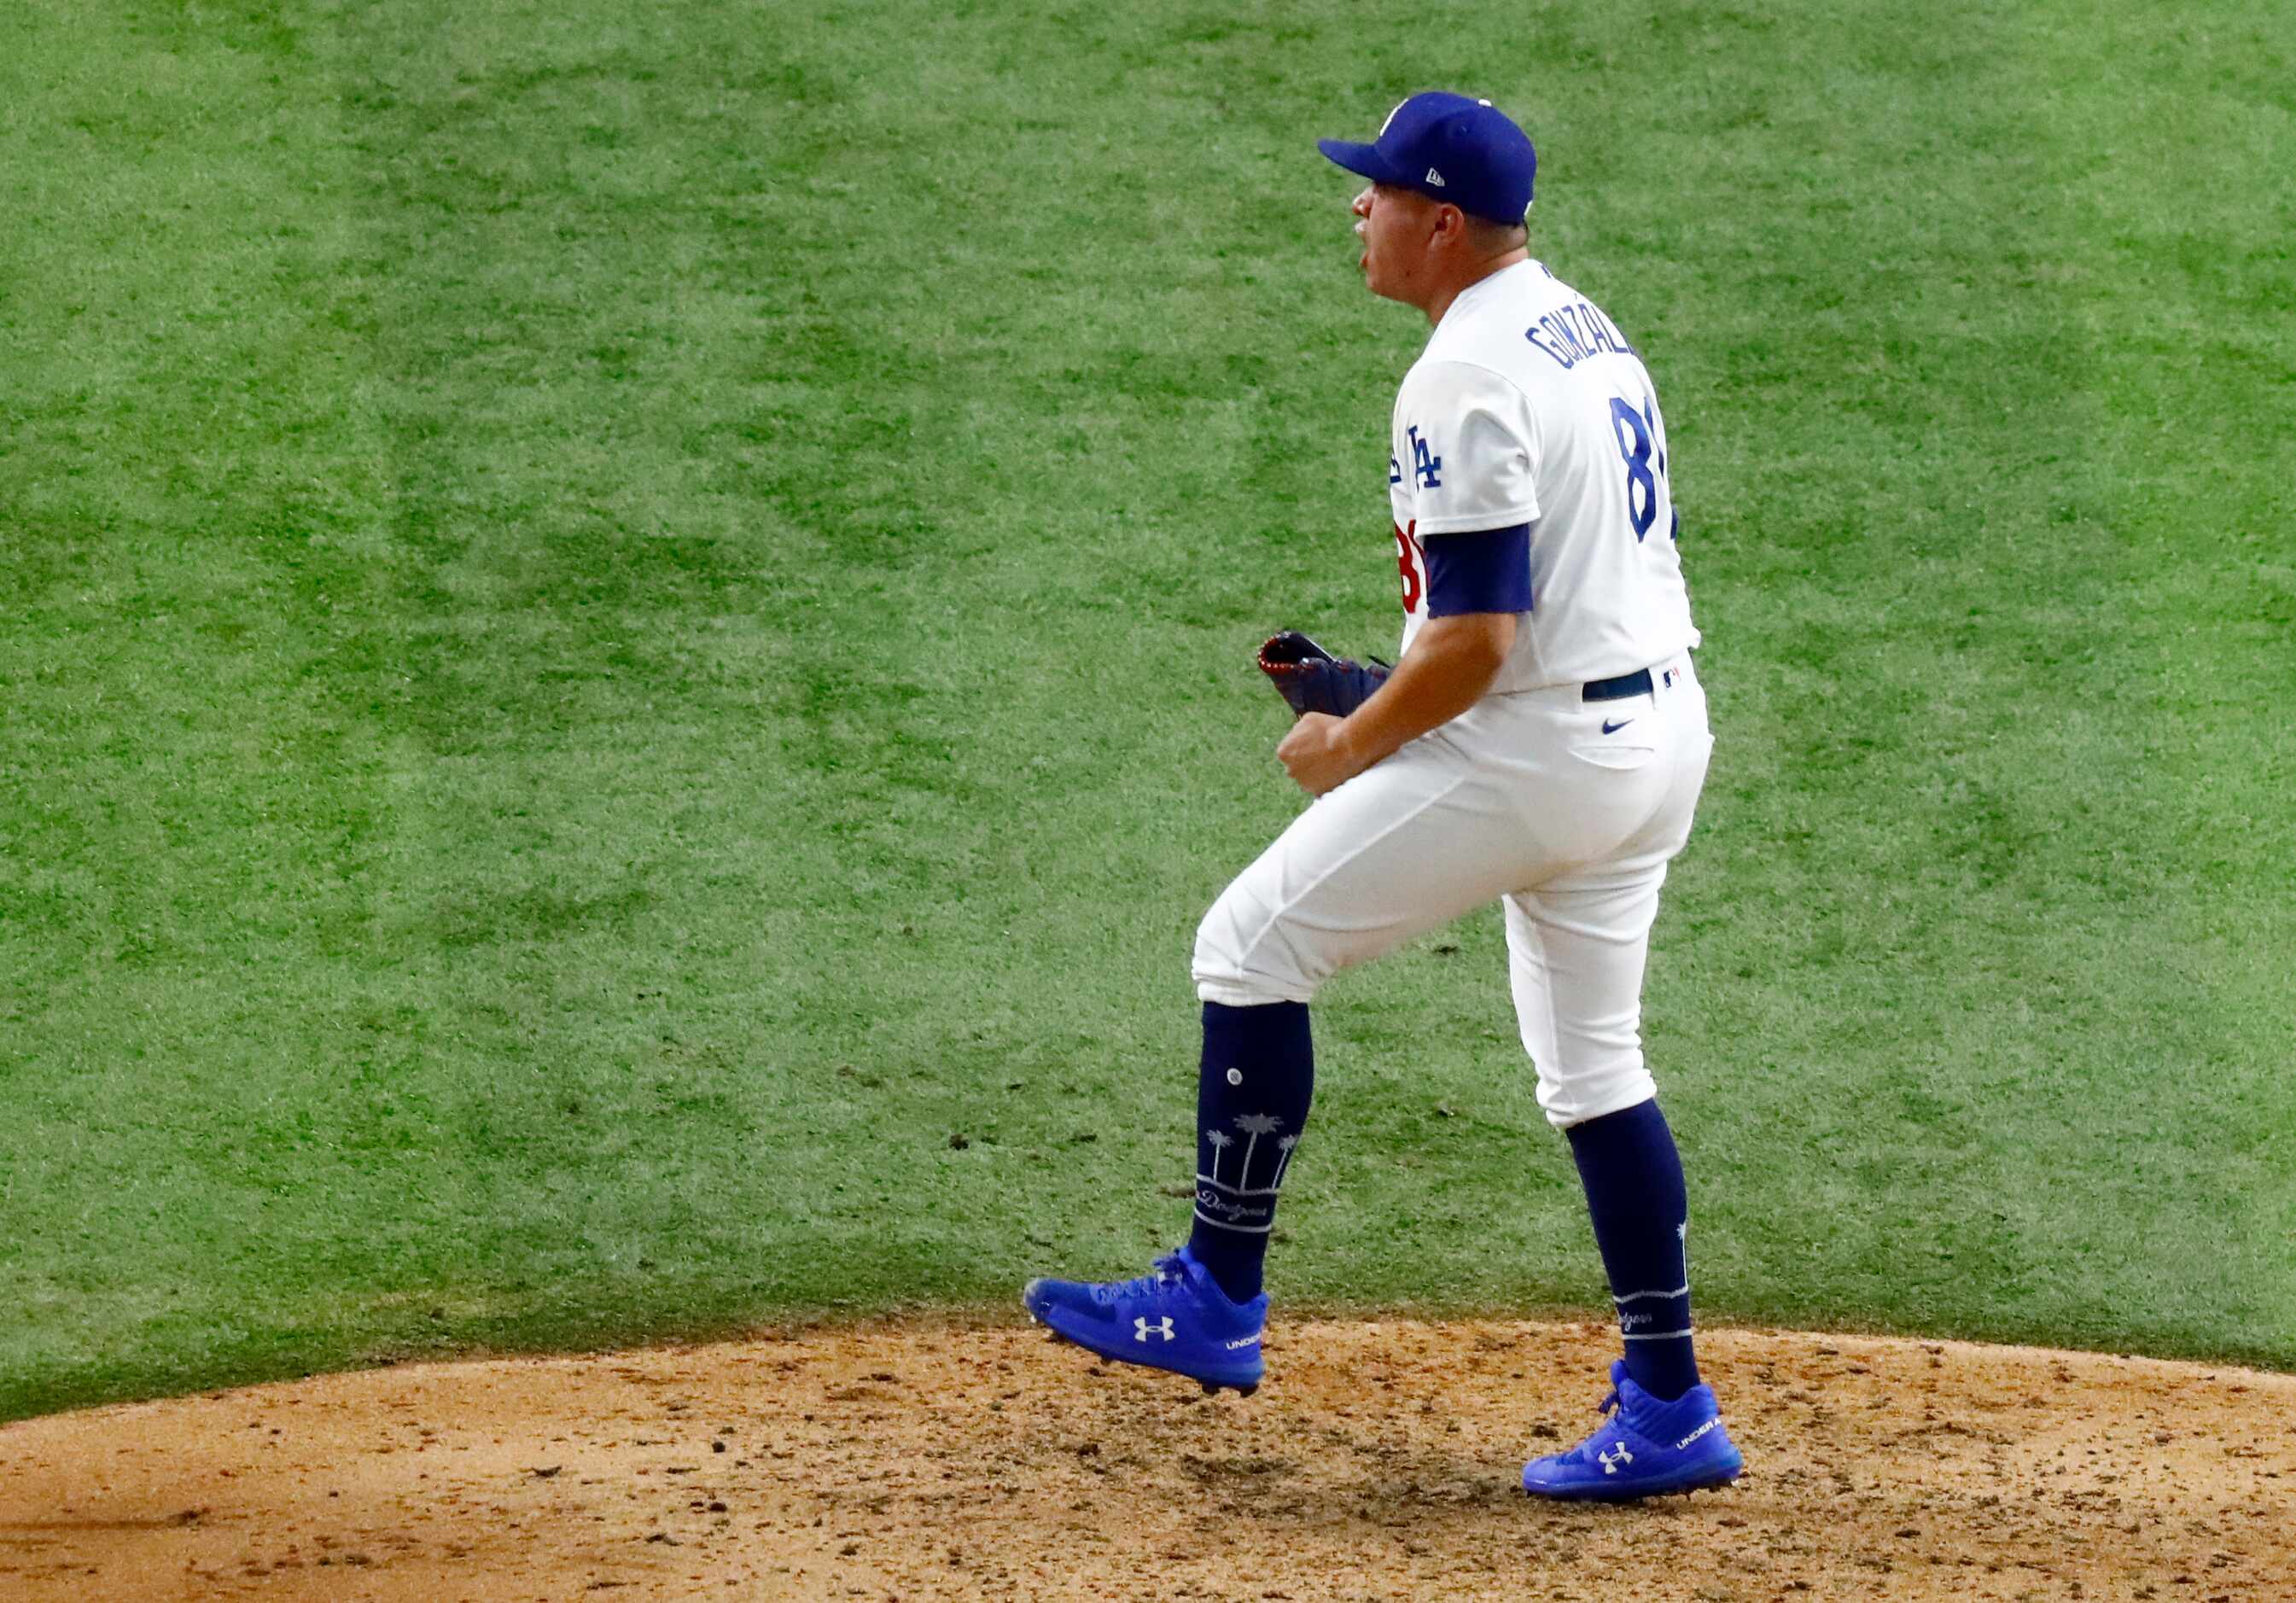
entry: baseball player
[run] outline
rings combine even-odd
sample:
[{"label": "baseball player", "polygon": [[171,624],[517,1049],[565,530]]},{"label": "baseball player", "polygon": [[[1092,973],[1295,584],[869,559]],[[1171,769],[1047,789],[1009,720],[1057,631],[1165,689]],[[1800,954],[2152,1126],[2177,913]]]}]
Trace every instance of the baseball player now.
[{"label": "baseball player", "polygon": [[1640,992],[1648,940],[1668,863],[1685,845],[1712,745],[1677,539],[1666,430],[1650,372],[1617,324],[1526,251],[1536,155],[1524,132],[1486,101],[1429,92],[1398,105],[1373,144],[1321,141],[1326,157],[1370,183],[1353,201],[1367,288],[1423,311],[1434,332],[1398,393],[1386,467],[1404,615],[1400,659],[1391,671],[1334,660],[1299,635],[1271,640],[1261,662],[1300,713],[1275,754],[1313,803],[1219,898],[1200,926],[1193,968],[1202,1010],[1195,1207],[1190,1240],[1136,1279],[1104,1284],[1033,1279],[1023,1304],[1055,1334],[1098,1353],[1251,1393],[1263,1374],[1261,1262],[1309,1106],[1314,1076],[1308,1006],[1326,977],[1495,900],[1504,904],[1514,1006],[1546,1118],[1570,1139],[1625,1338],[1600,1428],[1573,1449],[1528,1464],[1523,1488],[1551,1498],[1627,1499],[1726,1484],[1742,1467],[1693,1355],[1683,1169],[1639,1046]]}]

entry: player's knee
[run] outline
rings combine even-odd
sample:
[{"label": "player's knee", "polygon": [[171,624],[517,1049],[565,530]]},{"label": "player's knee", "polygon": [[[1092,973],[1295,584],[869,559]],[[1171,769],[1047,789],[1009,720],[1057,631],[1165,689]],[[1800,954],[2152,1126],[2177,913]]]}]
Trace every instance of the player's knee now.
[{"label": "player's knee", "polygon": [[1309,1002],[1322,975],[1310,974],[1270,909],[1239,880],[1224,892],[1199,924],[1191,971],[1201,999],[1232,1006],[1254,1006],[1283,1001]]},{"label": "player's knee", "polygon": [[1635,1106],[1655,1097],[1656,1084],[1637,1051],[1631,1058],[1581,1065],[1552,1074],[1541,1065],[1538,1094],[1540,1106],[1552,1127],[1563,1130]]}]

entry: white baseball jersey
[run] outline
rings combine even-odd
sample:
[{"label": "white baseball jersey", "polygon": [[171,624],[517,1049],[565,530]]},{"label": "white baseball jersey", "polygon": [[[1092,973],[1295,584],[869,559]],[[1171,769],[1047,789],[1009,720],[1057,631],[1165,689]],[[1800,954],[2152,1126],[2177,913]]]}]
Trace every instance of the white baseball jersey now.
[{"label": "white baseball jersey", "polygon": [[1491,694],[1609,678],[1663,662],[1699,643],[1677,556],[1663,420],[1644,364],[1607,316],[1535,259],[1500,271],[1467,288],[1450,306],[1402,383],[1392,417],[1390,490],[1401,575],[1406,652],[1427,614],[1426,544],[1447,534],[1530,524],[1531,605]]}]

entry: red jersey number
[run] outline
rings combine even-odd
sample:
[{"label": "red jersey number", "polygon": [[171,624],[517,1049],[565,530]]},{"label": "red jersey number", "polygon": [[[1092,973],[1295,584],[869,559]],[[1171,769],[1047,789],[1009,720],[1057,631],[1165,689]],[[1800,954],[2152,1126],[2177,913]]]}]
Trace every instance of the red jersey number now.
[{"label": "red jersey number", "polygon": [[1415,538],[1415,519],[1409,527],[1395,527],[1394,531],[1398,551],[1402,604],[1406,613],[1416,613],[1423,597],[1424,564],[1423,551]]}]

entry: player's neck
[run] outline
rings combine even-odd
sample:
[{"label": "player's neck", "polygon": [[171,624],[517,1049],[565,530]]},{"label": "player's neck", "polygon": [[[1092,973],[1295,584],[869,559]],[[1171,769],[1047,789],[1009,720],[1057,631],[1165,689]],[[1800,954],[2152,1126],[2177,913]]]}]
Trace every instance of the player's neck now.
[{"label": "player's neck", "polygon": [[1465,266],[1460,273],[1447,278],[1435,288],[1431,296],[1422,307],[1431,326],[1439,326],[1444,316],[1460,295],[1485,279],[1529,259],[1527,247],[1516,247],[1494,257],[1479,259]]}]

